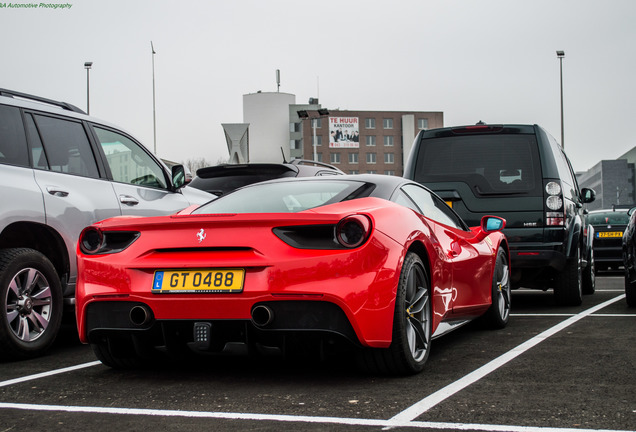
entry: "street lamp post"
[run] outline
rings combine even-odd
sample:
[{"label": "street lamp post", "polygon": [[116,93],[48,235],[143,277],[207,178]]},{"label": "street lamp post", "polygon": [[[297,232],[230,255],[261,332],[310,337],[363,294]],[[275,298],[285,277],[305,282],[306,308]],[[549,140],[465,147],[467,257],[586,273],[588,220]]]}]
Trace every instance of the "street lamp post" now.
[{"label": "street lamp post", "polygon": [[156,52],[155,53],[154,46],[151,40],[152,60],[152,73],[153,95],[153,133],[154,147],[154,151],[155,155],[157,154],[156,137],[156,117],[155,84],[155,65],[154,60]]},{"label": "street lamp post", "polygon": [[564,148],[564,120],[563,97],[563,80],[562,65],[562,61],[565,55],[564,51],[558,50],[556,53],[560,63],[560,101],[561,107],[560,105],[561,111],[561,140],[562,148]]},{"label": "street lamp post", "polygon": [[85,62],[84,66],[87,72],[87,114],[90,114],[90,89],[89,72],[91,68],[93,63],[91,62]]},{"label": "street lamp post", "polygon": [[317,162],[317,135],[316,131],[317,125],[317,119],[320,118],[325,117],[329,115],[329,111],[326,109],[318,109],[317,111],[318,117],[310,117],[308,110],[300,110],[296,112],[301,120],[309,120],[311,121],[313,141],[312,145],[313,149],[313,160]]}]

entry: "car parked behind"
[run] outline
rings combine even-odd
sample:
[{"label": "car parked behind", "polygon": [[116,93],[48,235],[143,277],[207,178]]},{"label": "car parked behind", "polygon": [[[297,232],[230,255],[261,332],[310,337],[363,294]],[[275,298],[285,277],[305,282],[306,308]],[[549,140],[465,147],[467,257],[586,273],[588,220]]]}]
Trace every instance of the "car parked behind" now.
[{"label": "car parked behind", "polygon": [[596,271],[616,270],[623,265],[622,242],[623,234],[629,221],[629,216],[626,209],[604,209],[591,211],[586,215],[587,223],[594,228],[593,252]]},{"label": "car parked behind", "polygon": [[200,189],[218,196],[247,185],[264,181],[288,177],[307,177],[320,176],[343,175],[342,171],[331,165],[318,162],[298,159],[291,162],[279,163],[222,164],[215,166],[201,168],[196,171],[196,177],[190,182],[189,187]]},{"label": "car parked behind", "polygon": [[0,185],[2,201],[0,210],[0,359],[28,358],[42,354],[53,342],[58,332],[64,308],[68,314],[74,314],[74,296],[77,277],[76,262],[76,247],[79,235],[84,227],[100,220],[119,215],[151,216],[173,213],[191,205],[209,201],[210,195],[194,189],[183,189],[185,174],[183,166],[175,165],[170,172],[165,165],[130,135],[114,126],[84,114],[82,110],[70,104],[10,90],[0,89]]},{"label": "car parked behind", "polygon": [[478,224],[481,217],[490,214],[501,216],[507,220],[505,233],[509,240],[513,288],[553,289],[556,302],[563,305],[579,305],[582,301],[582,294],[594,292],[593,254],[584,232],[583,205],[596,199],[593,189],[579,189],[574,172],[564,151],[554,138],[538,125],[489,125],[481,123],[473,125],[422,130],[416,138],[406,164],[404,176],[427,186],[443,198],[470,225]]}]

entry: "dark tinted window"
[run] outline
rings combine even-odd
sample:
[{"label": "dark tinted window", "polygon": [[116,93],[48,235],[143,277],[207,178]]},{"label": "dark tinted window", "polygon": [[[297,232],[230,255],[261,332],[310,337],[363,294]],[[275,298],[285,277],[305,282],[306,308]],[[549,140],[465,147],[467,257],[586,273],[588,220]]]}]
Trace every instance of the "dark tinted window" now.
[{"label": "dark tinted window", "polygon": [[421,183],[448,182],[463,182],[469,185],[476,195],[519,193],[534,195],[542,195],[540,163],[535,135],[523,134],[486,134],[482,135],[457,136],[442,138],[422,139],[416,165],[415,180]]},{"label": "dark tinted window", "polygon": [[34,115],[37,131],[42,142],[50,170],[89,177],[98,178],[99,174],[92,149],[82,123],[39,115]]},{"label": "dark tinted window", "polygon": [[192,213],[199,214],[240,213],[286,213],[297,212],[324,205],[339,202],[350,197],[360,190],[365,188],[366,184],[358,182],[326,180],[322,181],[282,182],[259,184],[244,188],[228,194],[198,208]]},{"label": "dark tinted window", "polygon": [[29,166],[28,154],[24,129],[19,109],[14,107],[0,105],[0,163],[23,166]]},{"label": "dark tinted window", "polygon": [[588,216],[588,223],[594,225],[617,224],[621,224],[625,225],[628,224],[630,216],[626,212],[606,212],[604,213],[590,213]]}]

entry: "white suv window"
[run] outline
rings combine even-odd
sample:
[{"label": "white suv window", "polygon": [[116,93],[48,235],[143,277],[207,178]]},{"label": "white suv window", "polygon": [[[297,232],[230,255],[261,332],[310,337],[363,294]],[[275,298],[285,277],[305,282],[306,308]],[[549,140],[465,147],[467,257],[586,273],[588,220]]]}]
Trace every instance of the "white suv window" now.
[{"label": "white suv window", "polygon": [[[58,172],[78,175],[86,177],[99,178],[99,173],[91,146],[82,123],[58,118],[40,115],[27,116],[27,125],[34,147],[34,166],[40,168]],[[36,147],[40,150],[35,152]]]},{"label": "white suv window", "polygon": [[166,189],[167,183],[162,168],[135,142],[123,135],[113,131],[93,126],[107,160],[114,181],[131,184]]}]

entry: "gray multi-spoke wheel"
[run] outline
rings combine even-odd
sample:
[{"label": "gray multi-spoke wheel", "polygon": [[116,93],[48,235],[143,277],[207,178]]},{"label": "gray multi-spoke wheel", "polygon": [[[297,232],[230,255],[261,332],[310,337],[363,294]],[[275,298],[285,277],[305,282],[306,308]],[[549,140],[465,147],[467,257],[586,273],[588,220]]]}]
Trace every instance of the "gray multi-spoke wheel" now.
[{"label": "gray multi-spoke wheel", "polygon": [[509,320],[511,305],[511,295],[510,270],[507,257],[504,250],[500,247],[496,258],[492,281],[492,305],[487,313],[487,317],[491,325],[496,328],[502,328],[506,326]]},{"label": "gray multi-spoke wheel", "polygon": [[3,313],[0,322],[0,355],[6,358],[25,358],[40,355],[53,343],[61,324],[62,308],[62,291],[58,276],[53,266],[45,256],[35,250],[23,248],[0,250],[0,307]]},{"label": "gray multi-spoke wheel", "polygon": [[373,371],[396,374],[411,374],[419,372],[423,369],[430,352],[432,323],[432,312],[431,297],[428,278],[425,267],[418,255],[414,253],[407,253],[400,275],[394,312],[392,342],[388,349],[369,349],[364,352],[365,367]]}]

